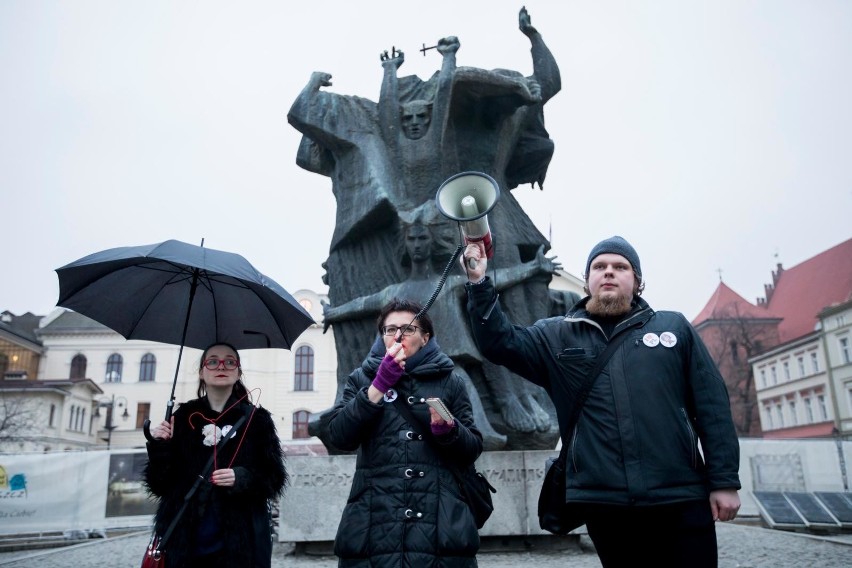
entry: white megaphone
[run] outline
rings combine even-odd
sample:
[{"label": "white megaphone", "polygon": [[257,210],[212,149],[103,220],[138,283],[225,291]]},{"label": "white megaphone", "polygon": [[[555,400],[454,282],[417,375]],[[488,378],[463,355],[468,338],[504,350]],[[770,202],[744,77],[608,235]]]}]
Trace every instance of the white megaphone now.
[{"label": "white megaphone", "polygon": [[[448,218],[459,222],[465,243],[483,242],[487,258],[493,258],[493,242],[486,214],[494,207],[500,194],[499,186],[495,180],[484,173],[470,171],[457,174],[449,178],[439,187],[436,197],[437,207],[441,214]],[[473,269],[476,265],[475,259],[468,259],[468,265]]]}]

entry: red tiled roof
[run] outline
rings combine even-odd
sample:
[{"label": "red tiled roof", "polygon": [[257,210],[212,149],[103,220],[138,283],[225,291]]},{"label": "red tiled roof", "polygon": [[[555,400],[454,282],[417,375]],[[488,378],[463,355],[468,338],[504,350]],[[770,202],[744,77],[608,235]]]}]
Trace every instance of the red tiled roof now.
[{"label": "red tiled roof", "polygon": [[849,300],[852,296],[852,238],[789,269],[779,268],[775,276],[774,288],[768,287],[768,303],[761,305],[751,304],[723,283],[719,285],[711,298],[692,323],[696,326],[710,319],[724,319],[733,317],[760,318],[776,318],[780,320],[778,328],[780,343],[786,343],[812,333],[818,321],[817,314],[825,308]]},{"label": "red tiled roof", "polygon": [[768,306],[771,311],[781,314],[784,318],[779,327],[779,339],[784,343],[813,332],[818,319],[817,315],[823,308],[848,300],[852,291],[852,238],[791,268],[781,271],[775,284],[775,288],[769,298]]},{"label": "red tiled roof", "polygon": [[692,322],[693,326],[697,326],[707,320],[718,319],[729,319],[733,317],[755,319],[780,318],[764,306],[758,306],[750,303],[730,288],[724,282],[720,282],[716,290],[705,306]]}]

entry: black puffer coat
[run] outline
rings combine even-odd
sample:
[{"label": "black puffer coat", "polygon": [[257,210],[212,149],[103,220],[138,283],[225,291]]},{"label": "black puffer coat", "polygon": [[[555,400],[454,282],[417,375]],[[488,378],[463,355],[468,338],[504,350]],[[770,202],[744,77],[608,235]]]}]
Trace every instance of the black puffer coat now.
[{"label": "black puffer coat", "polygon": [[682,314],[668,311],[655,312],[644,300],[636,297],[632,311],[615,328],[611,335],[628,334],[595,381],[573,431],[566,430],[579,386],[608,342],[606,335],[584,308],[588,298],[577,303],[565,317],[546,318],[528,327],[512,326],[502,312],[489,277],[483,284],[468,285],[469,299],[468,308],[477,344],[485,356],[548,390],[557,411],[563,443],[569,443],[567,493],[568,501],[625,505],[649,505],[706,499],[716,489],[739,489],[739,444],[732,420],[726,385],[700,337]]},{"label": "black puffer coat", "polygon": [[[371,403],[366,393],[386,350],[380,337],[362,366],[351,374],[341,400],[322,420],[332,445],[342,450],[358,450],[356,468],[351,490],[337,533],[334,551],[340,560],[339,565],[349,567],[392,567],[428,568],[477,566],[475,556],[481,543],[472,513],[462,498],[455,478],[445,464],[449,461],[464,469],[472,465],[482,451],[482,436],[473,424],[471,405],[462,379],[453,373],[453,362],[441,351],[434,337],[406,362],[406,373],[380,404]],[[413,397],[412,411],[427,429],[430,421],[428,407],[421,399],[440,396],[455,416],[457,425],[449,434],[438,437],[440,452],[419,437],[396,409],[396,404],[407,404],[404,396],[396,396],[397,391]]]},{"label": "black puffer coat", "polygon": [[246,422],[216,455],[216,469],[228,468],[232,460],[236,484],[232,487],[217,487],[206,481],[202,483],[195,497],[185,511],[165,548],[168,566],[186,566],[188,557],[201,545],[198,536],[204,527],[220,530],[209,537],[210,542],[221,544],[221,553],[231,559],[234,567],[268,568],[271,564],[272,539],[268,501],[279,498],[287,480],[282,451],[273,420],[267,410],[258,407],[251,416],[253,405],[244,401],[231,408],[235,401],[233,397],[227,403],[223,415],[211,409],[205,396],[182,404],[175,412],[172,440],[148,442],[149,460],[143,475],[149,492],[160,500],[154,523],[158,533],[163,534],[180,508],[187,493],[213,454],[210,419],[215,419],[217,428],[232,426],[245,414]]}]

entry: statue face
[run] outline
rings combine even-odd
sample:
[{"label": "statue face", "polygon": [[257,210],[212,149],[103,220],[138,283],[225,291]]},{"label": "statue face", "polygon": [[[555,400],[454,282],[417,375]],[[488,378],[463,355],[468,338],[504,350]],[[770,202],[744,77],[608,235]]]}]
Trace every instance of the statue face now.
[{"label": "statue face", "polygon": [[431,121],[431,108],[429,104],[424,101],[413,101],[402,106],[401,121],[401,125],[404,133],[407,138],[414,140],[422,138],[427,132]]},{"label": "statue face", "polygon": [[406,249],[413,263],[414,262],[423,262],[429,260],[431,252],[432,238],[427,228],[420,225],[415,225],[409,229],[405,237]]}]

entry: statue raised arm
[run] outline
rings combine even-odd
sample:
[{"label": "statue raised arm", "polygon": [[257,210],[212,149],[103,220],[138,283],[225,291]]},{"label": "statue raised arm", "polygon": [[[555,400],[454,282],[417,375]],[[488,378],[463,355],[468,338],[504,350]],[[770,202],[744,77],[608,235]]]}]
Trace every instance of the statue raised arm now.
[{"label": "statue raised arm", "polygon": [[456,56],[460,43],[456,37],[451,36],[438,41],[437,50],[442,56],[441,70],[428,82],[424,82],[415,77],[405,77],[408,87],[403,94],[397,72],[405,61],[403,52],[395,48],[382,54],[381,61],[384,71],[378,106],[378,117],[381,132],[389,153],[399,175],[398,183],[403,186],[400,190],[400,206],[404,209],[414,209],[433,197],[435,191],[445,177],[446,171],[445,157],[448,149],[444,142],[447,126],[456,60]]}]

